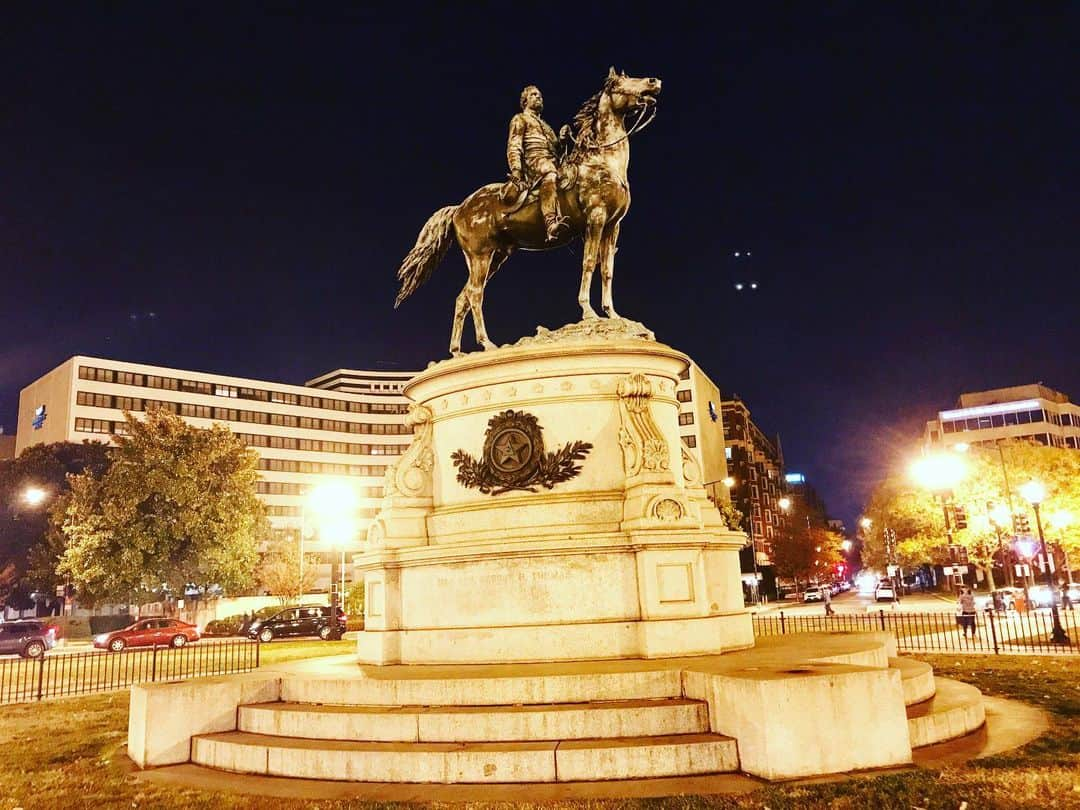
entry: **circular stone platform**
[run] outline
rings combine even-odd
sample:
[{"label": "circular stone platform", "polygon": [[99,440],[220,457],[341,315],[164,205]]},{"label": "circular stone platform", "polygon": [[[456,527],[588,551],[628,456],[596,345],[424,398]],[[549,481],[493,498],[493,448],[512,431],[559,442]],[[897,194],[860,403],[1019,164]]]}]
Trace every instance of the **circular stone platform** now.
[{"label": "circular stone platform", "polygon": [[[785,780],[913,764],[913,749],[968,735],[984,723],[984,702],[974,687],[933,677],[925,665],[896,658],[894,640],[886,634],[802,634],[763,639],[755,649],[723,655],[673,659],[570,662],[523,665],[424,666],[359,666],[349,657],[300,662],[248,675],[133,687],[128,754],[142,766],[189,762],[212,769],[268,777],[378,783],[548,784],[709,777],[725,774]],[[874,717],[875,735],[865,735],[865,717]],[[762,722],[762,718],[780,716],[785,722]]]},{"label": "circular stone platform", "polygon": [[[937,678],[933,697],[926,698],[926,665],[892,657],[889,638],[874,634],[807,635],[765,640],[753,651],[692,659],[459,667],[359,667],[347,657],[299,662],[257,675],[278,682],[280,700],[239,707],[239,730],[198,735],[191,741],[195,762],[143,771],[140,778],[162,784],[286,797],[448,801],[525,801],[749,792],[763,783],[748,772],[745,756],[762,744],[776,755],[788,738],[731,737],[716,730],[714,714],[721,694],[741,677],[774,699],[770,686],[798,685],[798,692],[813,696],[816,684],[858,700],[859,673],[875,672],[886,681],[911,681],[917,689],[895,691],[920,700],[904,708],[904,725],[915,751],[893,767],[937,767],[999,752],[1028,742],[1046,729],[1046,714],[1020,703],[984,698],[969,685]],[[352,731],[370,736],[375,729],[388,739],[381,743],[358,740],[350,730],[349,718],[363,721]],[[380,767],[391,780],[343,781]],[[451,758],[479,776],[460,779],[446,769]],[[468,742],[468,729],[482,729],[483,743]],[[852,768],[834,779],[883,770]],[[837,739],[820,739],[819,746],[844,748]],[[866,711],[856,704],[849,712],[862,722]],[[785,711],[783,702],[762,708],[773,713]],[[280,776],[291,758],[294,778]],[[812,726],[829,735],[829,721]],[[545,761],[555,766],[551,776],[543,775]],[[664,773],[664,767],[681,767],[686,772]],[[523,697],[523,705],[501,703]],[[791,724],[768,723],[783,731]],[[303,739],[288,733],[302,729]]]}]

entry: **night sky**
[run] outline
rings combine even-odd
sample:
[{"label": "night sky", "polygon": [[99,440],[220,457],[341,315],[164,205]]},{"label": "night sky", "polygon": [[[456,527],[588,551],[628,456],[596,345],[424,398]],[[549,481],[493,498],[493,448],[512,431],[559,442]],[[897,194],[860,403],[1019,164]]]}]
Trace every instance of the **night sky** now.
[{"label": "night sky", "polygon": [[[452,303],[466,276],[456,245],[428,284],[394,312],[395,270],[430,213],[505,175],[505,137],[522,86],[536,82],[546,95],[545,117],[557,130],[601,84],[609,66],[664,80],[656,121],[632,143],[632,208],[623,225],[614,286],[616,308],[694,358],[724,391],[740,394],[765,432],[780,433],[788,468],[806,473],[834,514],[852,523],[870,486],[937,409],[951,406],[961,391],[1041,381],[1080,399],[1080,173],[1078,169],[1080,44],[1077,4],[966,5],[964,12],[870,13],[862,3],[832,3],[825,12],[764,14],[729,10],[679,11],[681,4],[480,4],[437,10],[407,2],[384,10],[157,4],[22,11],[5,10],[0,28],[0,74],[5,78],[0,126],[0,424],[14,430],[19,389],[75,353],[297,383],[336,367],[412,369],[446,356]],[[491,282],[486,297],[487,330],[498,344],[578,319],[579,243],[552,253],[515,255]]]}]

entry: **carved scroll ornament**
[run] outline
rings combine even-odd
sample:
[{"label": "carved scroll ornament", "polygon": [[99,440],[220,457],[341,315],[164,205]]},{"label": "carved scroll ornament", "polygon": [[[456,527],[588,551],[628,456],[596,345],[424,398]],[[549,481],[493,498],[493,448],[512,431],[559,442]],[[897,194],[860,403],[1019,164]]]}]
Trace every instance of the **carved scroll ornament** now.
[{"label": "carved scroll ornament", "polygon": [[621,379],[617,385],[622,423],[619,434],[619,442],[623,452],[624,467],[627,477],[643,472],[663,472],[670,468],[668,446],[651,414],[650,401],[652,397],[652,386],[645,374],[635,373]]},{"label": "carved scroll ornament", "polygon": [[432,493],[432,471],[434,463],[432,444],[432,412],[427,406],[412,403],[404,420],[405,424],[413,427],[413,439],[406,451],[396,463],[388,466],[386,473],[385,489],[386,495],[400,495],[408,497],[430,497]]}]

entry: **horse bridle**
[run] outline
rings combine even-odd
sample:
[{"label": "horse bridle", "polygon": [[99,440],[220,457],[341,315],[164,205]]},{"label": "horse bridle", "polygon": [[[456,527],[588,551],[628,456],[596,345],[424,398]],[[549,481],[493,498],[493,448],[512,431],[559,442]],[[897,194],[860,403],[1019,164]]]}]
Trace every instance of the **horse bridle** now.
[{"label": "horse bridle", "polygon": [[[606,149],[619,144],[624,140],[628,140],[630,136],[639,133],[645,128],[654,120],[656,113],[656,106],[655,102],[642,105],[639,110],[638,116],[633,125],[621,136],[610,143],[593,147],[587,147],[601,150]],[[574,145],[578,147],[578,142],[571,133],[570,138]]]}]

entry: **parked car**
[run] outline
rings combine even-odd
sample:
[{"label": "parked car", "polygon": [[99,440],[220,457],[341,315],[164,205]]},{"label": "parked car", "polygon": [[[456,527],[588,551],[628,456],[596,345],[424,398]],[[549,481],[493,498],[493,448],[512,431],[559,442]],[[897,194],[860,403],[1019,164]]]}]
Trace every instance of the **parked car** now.
[{"label": "parked car", "polygon": [[1035,585],[1028,589],[1029,602],[1033,608],[1045,608],[1050,607],[1055,604],[1061,605],[1061,601],[1060,589],[1056,587],[1052,589],[1046,585]]},{"label": "parked car", "polygon": [[807,588],[807,589],[803,597],[803,602],[816,602],[823,601],[822,587],[828,587],[826,586],[814,586]]},{"label": "parked car", "polygon": [[169,645],[175,648],[183,647],[186,643],[200,641],[201,633],[197,626],[180,620],[163,618],[141,619],[129,626],[122,629],[100,634],[94,638],[93,644],[95,648],[118,652],[128,647]]},{"label": "parked car", "polygon": [[0,624],[0,654],[16,654],[26,658],[37,658],[43,656],[45,652],[55,646],[58,628],[44,621],[34,620],[17,620]]},{"label": "parked car", "polygon": [[881,580],[876,587],[874,594],[876,601],[888,600],[895,601],[896,597],[896,593],[894,585],[890,580]]},{"label": "parked car", "polygon": [[252,622],[247,632],[248,637],[268,643],[277,638],[287,637],[316,636],[323,640],[340,639],[345,630],[347,617],[341,607],[337,608],[338,626],[336,634],[330,623],[331,616],[330,607],[321,605],[304,605],[296,607],[282,608],[268,617],[261,617]]},{"label": "parked car", "polygon": [[988,593],[975,594],[977,608],[983,610],[989,610],[994,609],[995,603],[995,595],[999,595],[1002,606],[1004,610],[1015,610],[1016,595],[1024,593],[1021,588],[1011,587],[1002,587]]}]

